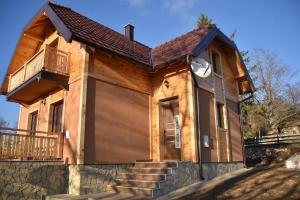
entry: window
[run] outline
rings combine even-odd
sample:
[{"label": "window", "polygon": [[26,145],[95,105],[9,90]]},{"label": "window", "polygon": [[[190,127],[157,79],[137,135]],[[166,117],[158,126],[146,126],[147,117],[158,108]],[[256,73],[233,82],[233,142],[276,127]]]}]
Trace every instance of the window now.
[{"label": "window", "polygon": [[217,117],[218,127],[220,128],[224,128],[224,123],[223,108],[223,104],[217,103]]},{"label": "window", "polygon": [[[29,130],[34,131],[38,130],[37,129],[37,125],[38,111],[36,111],[31,113],[30,113],[28,117],[28,126],[27,126]],[[36,133],[34,132],[30,132],[30,135],[34,135]]]},{"label": "window", "polygon": [[54,48],[58,48],[58,38],[56,38],[56,39],[52,41],[49,45],[50,46]]},{"label": "window", "polygon": [[220,58],[219,54],[215,53],[217,52],[212,52],[212,61],[213,69],[214,73],[218,73],[217,74],[221,75],[221,69]]},{"label": "window", "polygon": [[51,105],[51,122],[51,132],[61,132],[62,130],[62,122],[63,106],[63,101],[60,101],[56,103]]}]

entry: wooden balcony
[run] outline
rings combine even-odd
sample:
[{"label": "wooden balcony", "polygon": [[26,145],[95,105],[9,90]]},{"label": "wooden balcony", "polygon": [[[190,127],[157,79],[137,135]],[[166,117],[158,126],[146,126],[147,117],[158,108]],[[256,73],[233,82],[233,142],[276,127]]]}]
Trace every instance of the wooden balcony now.
[{"label": "wooden balcony", "polygon": [[68,84],[69,66],[69,57],[68,53],[46,45],[45,47],[36,54],[22,66],[16,71],[10,75],[9,80],[8,92],[7,96],[8,100],[15,101],[23,103],[30,103],[39,97],[57,88],[66,88]]},{"label": "wooden balcony", "polygon": [[54,133],[38,131],[34,131],[19,129],[0,127],[0,160],[57,160],[62,159],[63,155],[63,133]]}]

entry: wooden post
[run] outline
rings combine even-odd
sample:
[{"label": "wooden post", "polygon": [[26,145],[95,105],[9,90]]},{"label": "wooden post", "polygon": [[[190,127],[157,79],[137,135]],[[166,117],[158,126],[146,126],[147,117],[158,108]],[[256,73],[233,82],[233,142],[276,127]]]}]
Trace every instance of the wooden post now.
[{"label": "wooden post", "polygon": [[25,62],[24,67],[24,73],[22,82],[23,82],[27,79],[26,78],[27,64],[27,62]]},{"label": "wooden post", "polygon": [[8,87],[8,91],[12,90],[11,89],[11,82],[12,74],[9,74],[9,80]]},{"label": "wooden post", "polygon": [[78,135],[77,154],[77,164],[83,164],[84,162],[84,146],[85,134],[86,112],[87,92],[88,69],[89,63],[89,54],[87,45],[80,44],[83,46],[83,60],[81,76],[81,82],[80,101],[80,105],[78,129]]},{"label": "wooden post", "polygon": [[63,132],[59,134],[58,141],[58,154],[57,158],[63,158],[63,149],[64,137],[64,133]]}]

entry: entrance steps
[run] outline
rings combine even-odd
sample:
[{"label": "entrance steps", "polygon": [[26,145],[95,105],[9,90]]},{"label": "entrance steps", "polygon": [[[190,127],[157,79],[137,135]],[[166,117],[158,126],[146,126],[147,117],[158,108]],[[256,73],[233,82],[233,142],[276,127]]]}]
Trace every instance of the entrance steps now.
[{"label": "entrance steps", "polygon": [[124,173],[120,173],[115,180],[113,185],[109,185],[107,189],[114,192],[121,193],[126,193],[146,197],[155,197],[160,196],[169,192],[173,190],[171,182],[172,180],[172,176],[176,174],[176,171],[178,167],[178,162],[174,161],[168,161],[164,162],[136,162],[134,167],[127,169]]}]

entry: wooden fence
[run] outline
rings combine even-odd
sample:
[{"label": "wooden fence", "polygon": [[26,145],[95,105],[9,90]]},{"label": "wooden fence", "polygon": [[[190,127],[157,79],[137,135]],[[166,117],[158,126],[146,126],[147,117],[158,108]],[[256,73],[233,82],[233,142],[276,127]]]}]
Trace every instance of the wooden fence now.
[{"label": "wooden fence", "polygon": [[244,140],[244,143],[246,147],[248,146],[252,146],[271,145],[276,145],[289,144],[293,144],[300,143],[300,134],[279,134],[277,135],[270,135],[259,137],[249,138]]},{"label": "wooden fence", "polygon": [[0,160],[10,160],[14,159],[23,160],[54,160],[61,159],[63,155],[63,133],[55,133],[39,131],[33,131],[21,129],[8,128],[4,127],[0,127]]}]

